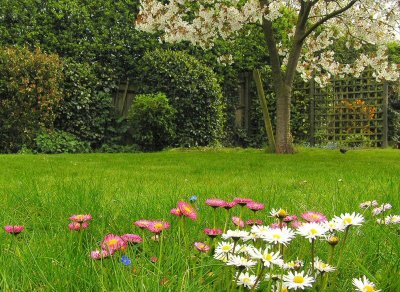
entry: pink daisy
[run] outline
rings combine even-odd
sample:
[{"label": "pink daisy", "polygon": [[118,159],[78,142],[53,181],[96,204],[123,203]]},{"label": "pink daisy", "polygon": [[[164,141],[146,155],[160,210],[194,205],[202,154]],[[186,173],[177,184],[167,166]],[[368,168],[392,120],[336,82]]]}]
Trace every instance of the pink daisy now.
[{"label": "pink daisy", "polygon": [[179,217],[183,215],[179,208],[173,208],[172,210],[171,208],[170,214],[174,215]]},{"label": "pink daisy", "polygon": [[248,203],[252,202],[254,200],[247,198],[242,198],[236,197],[238,198],[234,198],[234,202],[235,202],[240,205],[243,206],[244,206]]},{"label": "pink daisy", "polygon": [[[278,223],[272,223],[268,226],[272,229],[277,229],[281,228],[280,224]],[[287,227],[287,224],[286,223],[282,223],[282,227]]]},{"label": "pink daisy", "polygon": [[263,223],[263,221],[258,219],[256,220],[251,219],[247,221],[246,220],[246,224],[251,226],[256,225],[262,225]]},{"label": "pink daisy", "polygon": [[148,228],[148,227],[151,222],[150,220],[140,219],[142,220],[135,221],[133,224],[138,227],[142,229],[144,229]]},{"label": "pink daisy", "polygon": [[148,230],[152,232],[157,234],[162,232],[164,230],[169,228],[170,227],[170,223],[165,221],[153,221],[149,224],[148,229]]},{"label": "pink daisy", "polygon": [[224,200],[220,199],[213,198],[211,199],[207,199],[205,203],[210,206],[214,208],[223,207],[225,206],[226,202]]},{"label": "pink daisy", "polygon": [[232,208],[237,205],[237,202],[231,201],[233,202],[226,202],[224,206],[225,209],[228,210]]},{"label": "pink daisy", "polygon": [[142,242],[142,240],[141,236],[134,234],[125,234],[121,236],[122,239],[129,244],[138,244]]},{"label": "pink daisy", "polygon": [[70,219],[70,220],[75,222],[82,223],[88,221],[92,219],[92,215],[88,214],[80,214],[78,215],[74,215],[68,218]]},{"label": "pink daisy", "polygon": [[8,233],[15,235],[17,235],[23,231],[24,230],[24,226],[20,226],[16,225],[15,226],[7,225],[8,226],[4,226],[4,230]]},{"label": "pink daisy", "polygon": [[98,260],[109,257],[110,255],[111,254],[104,250],[96,250],[91,252],[90,257],[95,260]]},{"label": "pink daisy", "polygon": [[208,252],[210,249],[210,247],[206,244],[202,242],[195,242],[194,245],[197,250],[201,252]]},{"label": "pink daisy", "polygon": [[204,228],[204,233],[210,237],[210,238],[214,238],[217,237],[217,236],[222,234],[222,230],[220,229],[212,229],[206,228],[205,230]]},{"label": "pink daisy", "polygon": [[83,230],[88,228],[89,226],[88,222],[79,223],[77,222],[71,222],[68,226],[71,231],[74,230],[74,231],[78,231]]},{"label": "pink daisy", "polygon": [[244,221],[238,217],[234,216],[233,218],[232,216],[232,222],[237,226],[241,228],[245,227],[244,226]]},{"label": "pink daisy", "polygon": [[319,212],[312,211],[308,211],[302,214],[301,213],[301,217],[308,222],[312,222],[319,223],[327,221],[327,219],[325,215]]},{"label": "pink daisy", "polygon": [[102,250],[108,251],[111,254],[118,250],[124,250],[127,248],[127,244],[120,236],[112,234],[108,234],[103,240],[102,245],[101,243]]},{"label": "pink daisy", "polygon": [[304,223],[300,221],[292,221],[291,223],[291,227],[294,229],[296,229],[303,225]]},{"label": "pink daisy", "polygon": [[263,210],[265,207],[265,205],[261,203],[256,202],[252,201],[254,202],[250,202],[245,205],[251,210],[257,212],[255,211]]},{"label": "pink daisy", "polygon": [[150,260],[152,263],[156,263],[158,260],[158,258],[154,256],[153,255],[150,259]]},{"label": "pink daisy", "polygon": [[295,215],[287,215],[287,216],[283,218],[283,221],[288,223],[293,221],[297,220],[298,217]]},{"label": "pink daisy", "polygon": [[197,214],[195,210],[190,204],[186,202],[181,201],[179,202],[178,203],[178,207],[183,214],[184,215],[189,218],[193,220],[196,220],[197,218]]}]

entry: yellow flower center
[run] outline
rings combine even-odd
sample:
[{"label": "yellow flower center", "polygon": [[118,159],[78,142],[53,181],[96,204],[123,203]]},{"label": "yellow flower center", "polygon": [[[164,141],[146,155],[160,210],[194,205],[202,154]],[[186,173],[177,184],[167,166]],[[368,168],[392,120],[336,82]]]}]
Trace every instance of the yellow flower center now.
[{"label": "yellow flower center", "polygon": [[242,282],[245,283],[250,283],[251,279],[250,281],[250,278],[246,277],[242,279]]},{"label": "yellow flower center", "polygon": [[278,211],[278,215],[279,217],[283,217],[287,216],[287,212],[285,210],[281,209]]},{"label": "yellow flower center", "polygon": [[274,234],[273,237],[275,239],[280,239],[281,238],[280,234]]},{"label": "yellow flower center", "polygon": [[264,258],[265,260],[270,261],[273,259],[272,255],[271,254],[267,254]]},{"label": "yellow flower center", "polygon": [[314,219],[319,219],[319,215],[317,214],[311,214],[311,218]]},{"label": "yellow flower center", "polygon": [[352,220],[353,221],[351,217],[346,217],[343,219],[343,223],[346,224],[352,224]]},{"label": "yellow flower center", "polygon": [[289,291],[287,287],[282,287],[281,290],[281,292],[288,292]]},{"label": "yellow flower center", "polygon": [[222,247],[222,250],[225,251],[230,251],[231,250],[231,246],[227,245],[226,245]]},{"label": "yellow flower center", "polygon": [[185,206],[184,209],[187,213],[189,213],[193,210],[189,207]]},{"label": "yellow flower center", "polygon": [[77,215],[76,218],[78,221],[82,221],[84,219],[84,215]]},{"label": "yellow flower center", "polygon": [[157,229],[162,229],[163,228],[163,224],[159,223],[157,223],[153,226]]},{"label": "yellow flower center", "polygon": [[118,244],[118,240],[116,239],[111,239],[109,240],[105,243],[109,246],[113,246]]},{"label": "yellow flower center", "polygon": [[303,276],[299,275],[298,275],[294,277],[293,282],[297,284],[301,284],[304,283],[305,280]]},{"label": "yellow flower center", "polygon": [[310,235],[314,235],[318,234],[318,231],[314,228],[313,227],[310,231]]},{"label": "yellow flower center", "polygon": [[369,285],[365,285],[363,290],[366,292],[375,292],[375,290],[373,286]]}]

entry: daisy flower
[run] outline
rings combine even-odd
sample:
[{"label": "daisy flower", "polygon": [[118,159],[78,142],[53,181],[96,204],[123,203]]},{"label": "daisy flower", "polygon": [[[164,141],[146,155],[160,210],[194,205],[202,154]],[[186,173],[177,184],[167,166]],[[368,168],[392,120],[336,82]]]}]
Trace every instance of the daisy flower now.
[{"label": "daisy flower", "polygon": [[230,238],[231,238],[235,241],[239,240],[240,238],[244,238],[248,236],[249,236],[249,232],[245,231],[237,230],[228,230],[227,233],[223,234],[222,237],[222,238],[226,240]]},{"label": "daisy flower", "polygon": [[214,238],[217,237],[217,236],[222,234],[222,230],[220,229],[212,229],[206,228],[205,230],[204,228],[204,233],[210,237],[210,238]]},{"label": "daisy flower", "polygon": [[287,224],[285,223],[272,223],[268,226],[272,229],[274,229],[283,227],[287,227]]},{"label": "daisy flower", "polygon": [[224,207],[226,203],[224,200],[220,199],[213,198],[211,199],[207,199],[205,203],[209,206],[213,207],[214,208]]},{"label": "daisy flower", "polygon": [[245,224],[244,225],[244,221],[240,218],[235,216],[233,217],[232,218],[232,222],[237,226],[241,228],[243,228]]},{"label": "daisy flower", "polygon": [[339,224],[341,224],[346,228],[353,225],[361,225],[364,221],[364,217],[360,214],[353,212],[352,214],[346,213],[339,216],[335,216],[334,220]]},{"label": "daisy flower", "polygon": [[4,230],[8,233],[15,235],[18,235],[19,234],[25,229],[24,226],[15,225],[15,226],[10,225],[6,225],[5,227],[4,225]]},{"label": "daisy flower", "polygon": [[283,264],[282,267],[283,269],[288,270],[293,270],[297,271],[304,267],[304,262],[302,260],[296,259],[298,260],[288,262]]},{"label": "daisy flower", "polygon": [[142,237],[138,235],[134,234],[125,234],[121,236],[122,239],[129,244],[138,244],[142,242]]},{"label": "daisy flower", "polygon": [[75,222],[82,223],[88,221],[92,219],[92,215],[88,214],[80,214],[78,215],[74,215],[68,218],[70,219],[70,220]]},{"label": "daisy flower", "polygon": [[252,202],[247,203],[246,206],[247,207],[251,210],[255,212],[261,210],[265,209],[265,205],[264,204],[252,201]]},{"label": "daisy flower", "polygon": [[210,249],[210,247],[206,244],[202,242],[195,242],[194,245],[197,250],[201,252],[208,252]]},{"label": "daisy flower", "polygon": [[249,256],[254,259],[259,259],[263,261],[264,266],[269,268],[272,265],[279,265],[279,266],[283,265],[283,261],[279,252],[280,251],[275,252],[272,252],[268,246],[263,250],[259,249],[253,248],[248,251]]},{"label": "daisy flower", "polygon": [[287,286],[288,289],[292,289],[297,290],[297,289],[304,290],[308,287],[312,287],[312,283],[314,282],[314,278],[311,277],[307,275],[304,275],[304,271],[300,272],[300,273],[295,271],[294,273],[290,272],[286,275],[283,276],[284,285]]},{"label": "daisy flower", "polygon": [[233,250],[234,245],[233,243],[225,242],[219,242],[215,250],[214,257],[216,259],[226,262],[228,258],[228,254],[234,251]]},{"label": "daisy flower", "polygon": [[332,272],[336,270],[336,268],[322,261],[317,257],[314,262],[314,266],[316,270],[318,270],[321,274],[327,272]]},{"label": "daisy flower", "polygon": [[257,234],[256,235],[259,239],[269,232],[270,228],[269,226],[259,225],[253,225],[251,229],[251,233]]},{"label": "daisy flower", "polygon": [[183,215],[179,208],[173,208],[172,210],[171,208],[170,214],[174,215],[179,217]]},{"label": "daisy flower", "polygon": [[288,214],[286,210],[282,209],[272,209],[270,212],[271,217],[275,217],[281,219],[285,218]]},{"label": "daisy flower", "polygon": [[338,239],[340,238],[332,234],[331,234],[327,236],[326,235],[326,239],[329,244],[333,246],[337,245],[338,244],[340,239]]},{"label": "daisy flower", "polygon": [[356,291],[363,292],[378,292],[382,290],[376,290],[375,284],[367,279],[366,276],[361,277],[363,278],[356,279],[358,278],[353,278],[352,282],[355,287],[356,287]]},{"label": "daisy flower", "polygon": [[283,244],[285,245],[289,243],[295,236],[295,234],[293,230],[289,228],[285,227],[281,228],[283,229],[271,229],[262,236],[263,240],[264,240],[270,243],[278,244]]},{"label": "daisy flower", "polygon": [[79,223],[77,222],[71,222],[68,226],[71,231],[74,230],[74,231],[78,231],[83,230],[88,228],[89,226],[88,222]]},{"label": "daisy flower", "polygon": [[110,253],[105,250],[96,250],[91,252],[90,257],[95,260],[98,260],[109,257],[110,255]]},{"label": "daisy flower", "polygon": [[336,220],[331,220],[323,223],[328,230],[328,231],[332,232],[337,231],[343,231],[345,227],[344,226],[341,222],[339,222]]},{"label": "daisy flower", "polygon": [[305,223],[300,221],[295,220],[297,221],[293,221],[291,222],[291,226],[293,229],[297,229]]},{"label": "daisy flower", "polygon": [[229,259],[226,264],[229,266],[235,266],[240,269],[248,269],[256,265],[257,264],[256,262],[252,260],[248,260],[247,258],[237,255],[233,255],[229,257]]},{"label": "daisy flower", "polygon": [[135,221],[133,224],[138,227],[142,229],[144,229],[148,228],[148,227],[151,222],[151,220],[140,219],[142,220]]},{"label": "daisy flower", "polygon": [[385,224],[399,224],[400,222],[400,215],[390,215],[385,218]]},{"label": "daisy flower", "polygon": [[102,250],[104,250],[111,254],[118,250],[124,250],[127,248],[127,244],[120,236],[112,234],[108,234],[103,240],[102,244],[101,245]]},{"label": "daisy flower", "polygon": [[258,219],[255,220],[251,219],[249,220],[248,220],[244,223],[247,223],[245,224],[250,226],[257,225],[262,225],[263,223],[263,221]]},{"label": "daisy flower", "polygon": [[[255,285],[257,280],[257,276],[253,275],[249,275],[249,273],[245,272],[247,273],[240,273],[238,277],[236,273],[237,283],[238,286],[242,286],[242,285],[246,288],[252,289],[254,285]],[[257,288],[256,286],[255,288]]]},{"label": "daisy flower", "polygon": [[225,208],[227,210],[231,209],[232,208],[237,205],[237,202],[233,202],[235,201],[231,202],[226,202],[224,206],[222,207]]},{"label": "daisy flower", "polygon": [[165,221],[151,221],[148,226],[148,230],[154,233],[160,233],[164,230],[169,228],[170,227],[170,223]]},{"label": "daisy flower", "polygon": [[257,235],[257,234],[250,232],[248,235],[248,236],[242,238],[242,241],[245,242],[250,240],[255,241],[259,238]]},{"label": "daisy flower", "polygon": [[288,223],[294,221],[298,219],[299,218],[295,215],[287,215],[287,216],[283,218],[283,221]]},{"label": "daisy flower", "polygon": [[236,197],[233,201],[242,206],[244,206],[248,203],[252,202],[253,200],[249,198],[243,198]]},{"label": "daisy flower", "polygon": [[189,218],[193,220],[196,220],[197,218],[197,214],[195,210],[190,204],[186,202],[181,201],[179,202],[178,203],[178,207],[183,214],[184,215]]},{"label": "daisy flower", "polygon": [[305,223],[297,229],[297,234],[303,236],[311,241],[317,239],[317,237],[321,237],[324,236],[327,231],[327,229],[325,225],[313,222],[309,223]]},{"label": "daisy flower", "polygon": [[371,201],[367,201],[360,204],[359,207],[362,209],[366,209],[370,207],[374,207],[378,206],[378,202],[375,200]]},{"label": "daisy flower", "polygon": [[377,207],[372,210],[372,215],[375,216],[376,216],[382,213],[383,212],[383,208],[381,207]]},{"label": "daisy flower", "polygon": [[319,212],[312,211],[308,211],[302,214],[301,213],[301,217],[308,222],[314,222],[318,223],[327,221],[327,219],[325,215]]}]

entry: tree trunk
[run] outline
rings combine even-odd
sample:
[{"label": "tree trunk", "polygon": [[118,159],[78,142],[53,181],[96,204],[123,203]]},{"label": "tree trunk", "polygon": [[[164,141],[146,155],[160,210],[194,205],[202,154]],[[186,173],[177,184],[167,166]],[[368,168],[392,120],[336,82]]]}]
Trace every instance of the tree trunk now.
[{"label": "tree trunk", "polygon": [[292,86],[283,84],[277,94],[277,111],[276,136],[275,140],[276,148],[276,153],[285,154],[290,154],[294,153],[293,139],[292,139],[290,123],[291,101]]}]

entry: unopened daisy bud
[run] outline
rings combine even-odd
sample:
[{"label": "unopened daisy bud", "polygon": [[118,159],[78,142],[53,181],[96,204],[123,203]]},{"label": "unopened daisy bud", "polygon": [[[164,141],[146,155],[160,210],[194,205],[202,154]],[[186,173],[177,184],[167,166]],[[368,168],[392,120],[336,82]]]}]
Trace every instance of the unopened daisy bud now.
[{"label": "unopened daisy bud", "polygon": [[336,246],[339,242],[339,237],[332,235],[327,238],[327,242],[332,246]]},{"label": "unopened daisy bud", "polygon": [[281,219],[282,219],[289,215],[286,210],[282,209],[277,209],[279,210],[273,209],[272,209],[270,213],[271,216],[274,217]]}]

